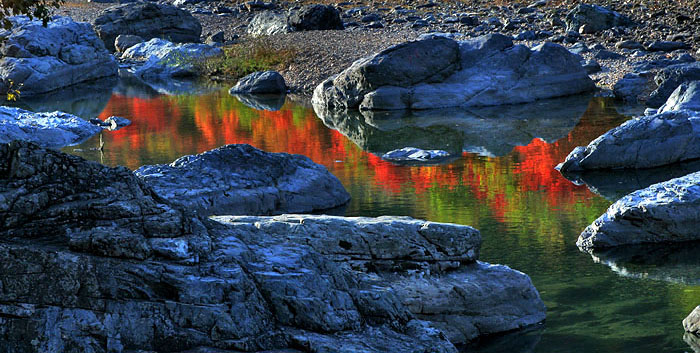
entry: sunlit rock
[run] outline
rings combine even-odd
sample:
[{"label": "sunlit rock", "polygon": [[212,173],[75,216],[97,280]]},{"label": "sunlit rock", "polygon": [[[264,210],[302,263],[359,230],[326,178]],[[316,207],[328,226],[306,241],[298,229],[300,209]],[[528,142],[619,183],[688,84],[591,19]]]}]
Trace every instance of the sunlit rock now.
[{"label": "sunlit rock", "polygon": [[57,111],[53,112],[35,113],[18,108],[0,107],[0,143],[7,143],[13,140],[20,140],[33,142],[45,147],[60,147],[77,144],[86,140],[101,131],[101,128],[73,115]]},{"label": "sunlit rock", "polygon": [[694,309],[683,321],[683,326],[686,332],[694,334],[700,334],[700,305]]},{"label": "sunlit rock", "polygon": [[152,78],[158,78],[165,79],[173,77],[183,77],[194,76],[198,73],[196,63],[202,60],[222,55],[223,53],[222,49],[205,44],[194,43],[180,44],[175,44],[166,40],[157,38],[154,38],[149,41],[137,44],[127,49],[122,55],[122,59],[132,59],[145,61],[141,66],[137,66],[134,70],[134,75],[142,78],[148,80]]}]

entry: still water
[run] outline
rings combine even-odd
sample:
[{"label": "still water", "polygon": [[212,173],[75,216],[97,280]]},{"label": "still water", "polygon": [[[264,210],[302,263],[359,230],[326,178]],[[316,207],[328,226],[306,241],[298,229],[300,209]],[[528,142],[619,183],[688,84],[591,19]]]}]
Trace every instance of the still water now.
[{"label": "still water", "polygon": [[[700,247],[695,245],[676,248],[637,248],[590,255],[580,252],[574,245],[579,232],[606,210],[626,183],[602,178],[602,185],[592,185],[603,197],[593,192],[585,185],[574,185],[553,169],[576,146],[585,144],[628,118],[618,113],[610,100],[579,98],[553,106],[514,107],[468,112],[421,113],[436,116],[386,117],[317,117],[308,103],[287,99],[279,111],[254,110],[218,88],[185,88],[186,94],[161,94],[157,88],[138,87],[121,82],[113,91],[81,93],[55,99],[55,107],[89,118],[97,116],[102,119],[115,115],[131,119],[134,124],[116,132],[107,132],[80,145],[63,150],[112,166],[124,165],[133,170],[144,164],[167,163],[183,155],[198,153],[229,143],[246,143],[267,151],[303,154],[326,167],[338,177],[353,197],[344,214],[350,216],[406,215],[429,220],[470,225],[480,229],[483,238],[482,261],[509,265],[530,275],[548,308],[545,328],[483,343],[478,350],[493,352],[680,352],[693,351],[683,339],[682,320],[700,301]],[[397,165],[381,160],[381,152],[407,146],[442,148],[457,155],[442,165]],[[102,140],[104,151],[95,150]]]}]

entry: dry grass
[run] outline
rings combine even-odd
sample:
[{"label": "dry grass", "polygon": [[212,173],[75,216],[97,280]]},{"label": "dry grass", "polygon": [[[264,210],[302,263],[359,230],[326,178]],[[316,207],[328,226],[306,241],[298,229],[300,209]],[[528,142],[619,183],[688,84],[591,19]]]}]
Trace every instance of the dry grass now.
[{"label": "dry grass", "polygon": [[219,57],[208,59],[198,64],[198,67],[202,74],[210,76],[224,77],[232,79],[238,78],[257,71],[274,70],[281,70],[289,65],[294,59],[297,53],[296,49],[292,47],[279,48],[274,46],[269,42],[263,39],[252,39],[224,48],[224,55]]}]

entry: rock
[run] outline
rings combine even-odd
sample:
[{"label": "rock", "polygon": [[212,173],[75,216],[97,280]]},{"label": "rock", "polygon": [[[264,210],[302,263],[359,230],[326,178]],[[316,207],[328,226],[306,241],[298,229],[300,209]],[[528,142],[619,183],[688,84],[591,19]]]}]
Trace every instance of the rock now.
[{"label": "rock", "polygon": [[689,82],[684,82],[675,89],[664,105],[661,106],[658,111],[660,113],[671,111],[687,109],[689,110],[700,111],[700,81],[693,81]]},{"label": "rock", "polygon": [[284,94],[287,90],[284,79],[277,71],[265,71],[263,72],[254,72],[240,79],[229,91],[230,94],[242,93],[247,94]]},{"label": "rock", "polygon": [[565,161],[557,166],[562,173],[596,169],[651,168],[700,158],[700,125],[696,124],[700,116],[700,112],[685,110],[667,112],[649,116],[643,116],[630,120],[598,137],[586,147],[577,147],[567,156]]},{"label": "rock", "polygon": [[700,214],[696,211],[700,204],[700,173],[696,172],[679,178],[652,185],[647,188],[633,192],[614,203],[605,213],[585,229],[578,238],[577,245],[582,248],[603,248],[631,244],[673,242],[700,240],[697,228],[700,223]]},{"label": "rock", "polygon": [[144,42],[144,39],[142,37],[135,35],[130,35],[118,35],[115,40],[114,44],[115,48],[118,53],[123,53],[128,49],[133,46]]},{"label": "rock", "polygon": [[75,22],[67,17],[55,17],[44,27],[41,21],[33,21],[21,16],[8,17],[12,24],[12,29],[2,35],[6,37],[0,51],[0,91],[5,92],[19,87],[23,98],[57,90],[80,83],[105,77],[116,76],[118,68],[115,60],[105,49],[103,44],[95,34],[89,24]]},{"label": "rock", "polygon": [[[454,156],[460,156],[465,152],[491,157],[508,155],[516,146],[524,146],[530,143],[536,138],[549,142],[554,142],[566,136],[578,123],[588,107],[591,95],[579,95],[560,98],[543,100],[525,104],[484,107],[452,108],[408,111],[404,110],[384,111],[323,111],[314,106],[315,112],[327,127],[337,130],[363,149],[376,155],[381,156],[390,151],[410,146],[426,150],[443,150]],[[452,159],[448,158],[438,162],[448,162]]]},{"label": "rock", "polygon": [[615,46],[618,49],[625,49],[634,50],[645,49],[643,44],[637,41],[631,40],[625,40],[617,43]]},{"label": "rock", "polygon": [[607,50],[599,50],[594,56],[596,59],[601,60],[618,60],[626,58],[624,57],[626,56]]},{"label": "rock", "polygon": [[586,71],[589,75],[592,74],[599,72],[602,70],[600,65],[597,61],[593,60],[588,60],[582,66]]},{"label": "rock", "polygon": [[579,4],[567,14],[565,21],[567,26],[567,31],[578,31],[580,27],[585,25],[589,29],[589,33],[599,32],[617,26],[628,26],[634,23],[627,17],[604,7],[596,5]]},{"label": "rock", "polygon": [[254,16],[247,28],[247,33],[253,36],[271,35],[291,32],[292,29],[288,22],[287,15],[283,13],[272,11],[264,11]]},{"label": "rock", "polygon": [[678,41],[655,41],[648,44],[645,48],[646,50],[654,52],[657,51],[667,52],[682,49],[690,49],[690,46],[686,43]]},{"label": "rock", "polygon": [[156,38],[150,40],[133,46],[126,50],[122,55],[122,59],[128,59],[145,60],[144,64],[134,70],[134,74],[139,77],[146,79],[157,77],[161,78],[195,76],[198,72],[195,63],[197,61],[218,56],[223,54],[222,49],[205,44],[190,43],[177,45],[165,40]]},{"label": "rock", "polygon": [[116,116],[111,116],[104,120],[104,122],[108,125],[107,130],[114,131],[118,130],[124,127],[131,125],[131,121],[125,118]]},{"label": "rock", "polygon": [[151,2],[134,2],[106,8],[93,22],[93,26],[98,35],[103,41],[108,50],[115,51],[114,43],[117,35],[136,35],[148,40],[155,38],[163,38],[169,41],[178,43],[199,42],[202,28],[198,20],[188,12],[171,5]]},{"label": "rock", "polygon": [[460,106],[464,107],[524,103],[546,98],[564,96],[592,90],[595,86],[579,63],[577,57],[561,46],[549,43],[542,44],[532,49],[522,45],[514,45],[509,37],[497,33],[471,40],[459,42],[440,36],[432,36],[422,40],[403,43],[357,61],[341,73],[324,81],[314,90],[313,101],[316,110],[365,110],[428,109]]},{"label": "rock", "polygon": [[[457,343],[482,335],[515,329],[544,318],[544,307],[528,276],[505,267],[476,262],[480,239],[478,231],[466,226],[428,222],[404,217],[359,218],[295,215],[275,217],[229,217],[215,221],[199,217],[157,196],[148,186],[124,167],[112,168],[23,142],[0,145],[0,197],[11,202],[0,202],[0,304],[0,347],[24,351],[119,351],[133,347],[154,351],[208,351],[212,349],[293,352],[292,347],[302,347],[309,352],[355,352],[359,350],[415,352],[458,352],[448,337]],[[425,268],[424,277],[418,279],[401,268]],[[372,273],[361,272],[371,266]]]},{"label": "rock", "polygon": [[290,12],[288,18],[289,23],[294,31],[325,30],[342,30],[344,29],[342,20],[338,11],[333,5],[312,4],[314,5],[305,5],[300,10]]},{"label": "rock", "polygon": [[621,79],[617,81],[613,87],[613,91],[615,98],[630,102],[637,102],[640,98],[645,96],[645,93],[650,91],[649,87],[651,84],[651,79],[636,73],[628,73]]},{"label": "rock", "polygon": [[209,45],[213,45],[222,44],[225,42],[225,38],[224,33],[223,31],[219,31],[207,37],[205,43]]},{"label": "rock", "polygon": [[73,115],[61,112],[41,113],[35,113],[21,109],[1,106],[0,111],[0,143],[7,143],[14,140],[29,141],[47,147],[57,148],[77,144],[86,140],[101,131],[101,128]]},{"label": "rock", "polygon": [[239,215],[244,214],[256,215],[303,212],[333,208],[344,204],[349,200],[349,196],[339,181],[322,166],[316,164],[304,156],[264,152],[247,145],[227,145],[199,155],[182,157],[168,165],[142,166],[135,173],[147,183],[162,197],[173,203],[204,215],[221,214]]},{"label": "rock", "polygon": [[685,82],[700,80],[700,62],[692,62],[694,63],[672,65],[660,70],[653,80],[657,83],[658,87],[650,96],[647,105],[654,108],[659,107],[665,102],[679,85]]},{"label": "rock", "polygon": [[343,30],[344,26],[340,18],[340,14],[336,8],[330,5],[313,4],[304,6],[298,10],[290,10],[288,14],[274,11],[265,11],[256,15],[251,21],[247,30],[248,34],[255,36],[270,35],[298,31],[321,30]]},{"label": "rock", "polygon": [[700,285],[700,259],[697,255],[700,250],[700,243],[696,242],[684,243],[643,244],[622,246],[600,249],[586,249],[595,263],[599,263],[607,266],[618,275],[622,277],[661,281],[692,286]]},{"label": "rock", "polygon": [[696,334],[700,334],[700,304],[683,320],[683,326],[686,332]]},{"label": "rock", "polygon": [[693,334],[685,332],[683,336],[683,340],[688,344],[694,353],[700,353],[700,335]]},{"label": "rock", "polygon": [[278,111],[282,108],[286,100],[286,94],[233,94],[241,103],[249,107],[257,110]]},{"label": "rock", "polygon": [[448,152],[441,150],[424,150],[413,147],[406,147],[400,149],[389,151],[382,156],[382,159],[398,162],[413,161],[422,162],[440,160],[451,156]]}]

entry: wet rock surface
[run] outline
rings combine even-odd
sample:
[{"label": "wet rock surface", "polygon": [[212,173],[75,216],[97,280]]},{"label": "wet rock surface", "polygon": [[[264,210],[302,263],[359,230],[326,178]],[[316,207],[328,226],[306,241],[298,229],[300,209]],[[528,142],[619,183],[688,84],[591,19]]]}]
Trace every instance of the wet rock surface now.
[{"label": "wet rock surface", "polygon": [[108,52],[89,24],[76,22],[67,17],[55,17],[44,27],[41,21],[31,21],[26,17],[14,16],[9,18],[13,25],[12,29],[4,32],[3,37],[7,37],[0,51],[2,58],[0,62],[0,91],[20,90],[22,97],[29,97],[57,90],[83,82],[117,75],[117,63]]},{"label": "wet rock surface", "polygon": [[[304,352],[354,352],[361,351],[456,352],[453,343],[478,335],[516,328],[544,320],[544,306],[526,275],[503,267],[478,263],[479,232],[469,227],[399,218],[357,219],[322,216],[235,217],[219,222],[200,217],[159,197],[150,187],[125,168],[110,168],[21,141],[0,145],[0,199],[0,219],[0,284],[0,348],[6,351],[70,351],[115,352],[145,350],[160,352],[183,351],[293,351],[301,346]],[[444,276],[425,277],[417,287],[397,270],[413,261],[413,268],[444,270]],[[435,290],[462,300],[447,308],[439,301],[419,304]],[[396,269],[384,278],[380,268]],[[447,334],[440,328],[449,326]]]},{"label": "wet rock surface", "polygon": [[45,147],[57,148],[80,143],[100,132],[102,129],[76,116],[64,112],[35,113],[18,108],[0,107],[0,143],[7,143],[13,140],[31,141]]},{"label": "wet rock surface", "polygon": [[99,37],[103,41],[106,48],[111,51],[115,51],[115,39],[120,35],[135,35],[147,40],[154,38],[164,38],[170,41],[180,43],[194,43],[199,42],[202,28],[198,20],[188,12],[171,5],[148,2],[133,2],[107,8],[93,21],[93,25]]},{"label": "wet rock surface", "polygon": [[142,166],[135,173],[153,188],[159,195],[173,203],[205,215],[216,214],[220,215],[269,214],[308,212],[341,206],[349,200],[349,196],[338,179],[327,171],[325,167],[315,164],[305,156],[265,152],[248,145],[228,145],[198,155],[182,157],[168,165]]},{"label": "wet rock surface", "polygon": [[593,90],[595,86],[575,55],[559,45],[546,43],[530,48],[523,45],[514,45],[510,37],[499,34],[490,34],[473,40],[457,41],[441,36],[430,36],[421,40],[396,45],[374,55],[357,61],[343,72],[326,80],[315,89],[313,97],[314,106],[327,110],[385,110],[480,106],[525,103],[541,99],[571,95]]},{"label": "wet rock surface", "polygon": [[602,248],[630,244],[676,242],[700,240],[697,228],[700,223],[700,215],[697,211],[700,204],[700,173],[696,172],[685,176],[649,186],[648,188],[636,191],[622,198],[609,207],[607,211],[583,231],[577,241],[577,245],[582,248]]}]

